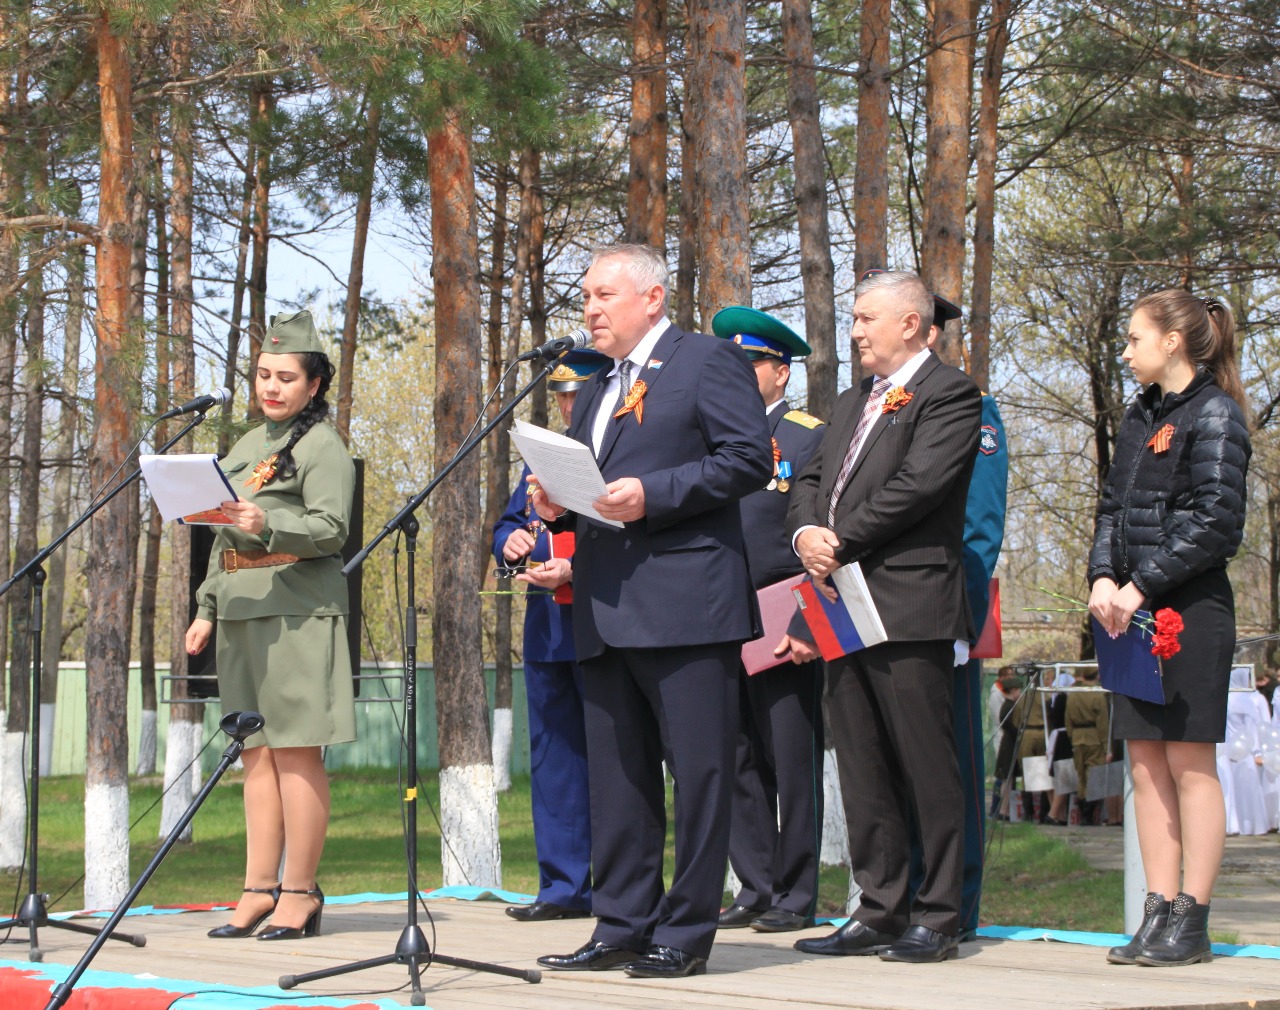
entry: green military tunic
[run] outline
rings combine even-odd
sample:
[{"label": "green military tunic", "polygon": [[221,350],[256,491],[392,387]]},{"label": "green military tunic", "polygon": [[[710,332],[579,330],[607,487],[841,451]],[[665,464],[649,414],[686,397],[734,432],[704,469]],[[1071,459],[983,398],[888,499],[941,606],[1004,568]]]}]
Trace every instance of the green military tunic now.
[{"label": "green military tunic", "polygon": [[[278,475],[258,491],[247,485],[256,465],[284,447],[293,424],[268,422],[244,435],[220,464],[237,496],[264,509],[266,526],[259,536],[231,527],[217,527],[207,578],[198,591],[198,617],[217,622],[216,655],[222,710],[258,710],[265,718],[264,730],[247,740],[247,746],[293,747],[326,745],[355,739],[352,674],[346,638],[347,588],[339,553],[347,535],[355,478],[354,463],[334,428],[322,422],[315,425],[294,445],[295,475]],[[228,572],[220,571],[220,555],[227,549],[293,554],[302,560],[289,564]]]},{"label": "green military tunic", "polygon": [[1009,723],[1015,732],[1022,727],[1022,734],[1018,754],[1019,760],[1030,757],[1046,755],[1046,739],[1044,705],[1040,694],[1029,684],[1016,701]]},{"label": "green military tunic", "polygon": [[[1090,769],[1105,764],[1108,755],[1109,735],[1109,694],[1099,692],[1068,692],[1065,713],[1065,726],[1071,740],[1074,760],[1079,781],[1078,796],[1082,799],[1087,796],[1088,774]],[[1098,686],[1098,681],[1083,681],[1077,686]]]}]

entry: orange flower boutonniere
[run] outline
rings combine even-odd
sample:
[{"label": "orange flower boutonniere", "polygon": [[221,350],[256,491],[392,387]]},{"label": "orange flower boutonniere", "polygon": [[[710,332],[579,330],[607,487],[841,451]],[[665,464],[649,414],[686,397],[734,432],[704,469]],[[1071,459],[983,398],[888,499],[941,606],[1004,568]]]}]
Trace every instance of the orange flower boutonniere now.
[{"label": "orange flower boutonniere", "polygon": [[886,394],[881,409],[883,414],[890,414],[895,413],[910,402],[914,394],[906,391],[901,385],[891,388]]},{"label": "orange flower boutonniere", "polygon": [[1167,423],[1155,433],[1147,443],[1147,447],[1151,448],[1157,454],[1166,452],[1170,446],[1172,437],[1176,429],[1172,423]]},{"label": "orange flower boutonniere", "polygon": [[647,385],[642,379],[633,383],[625,397],[623,405],[613,416],[620,419],[629,413],[634,413],[637,423],[641,425],[643,417],[643,399],[647,391]]}]

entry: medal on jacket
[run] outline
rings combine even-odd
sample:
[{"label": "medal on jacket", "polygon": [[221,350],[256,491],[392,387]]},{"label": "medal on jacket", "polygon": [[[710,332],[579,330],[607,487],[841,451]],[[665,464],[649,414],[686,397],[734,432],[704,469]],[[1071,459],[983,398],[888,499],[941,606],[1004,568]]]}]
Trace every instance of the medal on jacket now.
[{"label": "medal on jacket", "polygon": [[1170,446],[1172,437],[1176,429],[1172,423],[1167,423],[1155,433],[1147,443],[1147,447],[1151,448],[1157,454],[1166,452]]},{"label": "medal on jacket", "polygon": [[788,493],[790,486],[789,478],[792,474],[792,467],[789,461],[781,461],[778,466],[777,490],[781,493]]},{"label": "medal on jacket", "polygon": [[647,384],[642,380],[637,380],[631,386],[625,397],[623,406],[612,417],[620,419],[629,413],[634,413],[637,423],[641,425],[643,414],[643,405],[642,401],[647,391]]},{"label": "medal on jacket", "polygon": [[773,475],[764,489],[770,491],[775,490],[779,485],[780,469],[781,451],[775,437],[771,437],[771,448],[773,463]]},{"label": "medal on jacket", "polygon": [[270,481],[276,474],[276,462],[279,454],[274,454],[256,464],[249,478],[245,480],[243,486],[255,492],[260,491],[264,485]]}]

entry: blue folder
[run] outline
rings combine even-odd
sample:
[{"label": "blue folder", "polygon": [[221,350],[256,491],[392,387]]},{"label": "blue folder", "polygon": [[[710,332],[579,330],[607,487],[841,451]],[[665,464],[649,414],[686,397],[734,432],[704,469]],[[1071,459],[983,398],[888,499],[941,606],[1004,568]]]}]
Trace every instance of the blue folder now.
[{"label": "blue folder", "polygon": [[1139,620],[1149,622],[1153,619],[1148,612],[1138,611],[1124,634],[1113,640],[1095,618],[1091,618],[1095,649],[1102,686],[1111,692],[1163,705],[1165,698],[1159,658],[1152,654],[1152,634],[1138,624]]}]

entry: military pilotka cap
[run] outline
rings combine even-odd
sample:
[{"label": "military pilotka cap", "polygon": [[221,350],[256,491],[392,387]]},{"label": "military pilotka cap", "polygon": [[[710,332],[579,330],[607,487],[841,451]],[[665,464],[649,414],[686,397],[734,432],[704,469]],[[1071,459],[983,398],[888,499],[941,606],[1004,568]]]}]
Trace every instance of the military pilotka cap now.
[{"label": "military pilotka cap", "polygon": [[712,331],[718,337],[729,339],[741,346],[751,360],[770,359],[789,365],[793,357],[802,357],[811,353],[811,347],[785,324],[766,313],[744,306],[729,306],[717,312],[712,321]]},{"label": "military pilotka cap", "polygon": [[273,316],[266,334],[262,340],[261,353],[311,353],[328,354],[319,339],[311,314],[307,309],[291,313],[280,313]]},{"label": "military pilotka cap", "polygon": [[[948,300],[936,294],[931,293],[934,303],[934,314],[933,325],[941,327],[948,321],[961,318],[962,314],[961,308]],[[885,269],[873,268],[865,271],[860,279],[864,279],[877,274],[886,273]]]},{"label": "military pilotka cap", "polygon": [[592,375],[605,365],[612,364],[612,359],[593,349],[586,348],[572,350],[562,355],[548,378],[548,389],[552,392],[574,392],[580,389]]}]

